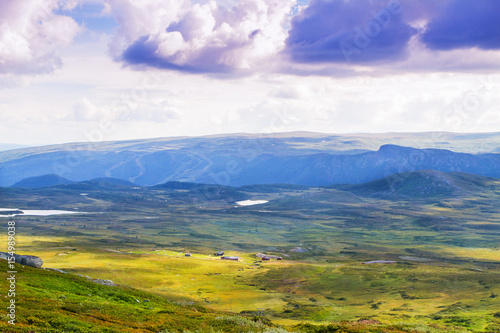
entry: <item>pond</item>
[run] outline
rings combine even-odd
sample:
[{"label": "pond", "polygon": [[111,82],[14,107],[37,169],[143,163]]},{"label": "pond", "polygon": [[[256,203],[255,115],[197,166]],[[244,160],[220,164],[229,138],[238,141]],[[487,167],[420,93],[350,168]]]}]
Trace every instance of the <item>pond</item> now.
[{"label": "pond", "polygon": [[240,201],[236,202],[237,205],[242,206],[249,206],[253,205],[262,204],[269,202],[270,201],[264,200],[243,200],[245,201]]},{"label": "pond", "polygon": [[1,214],[0,213],[0,217],[26,216],[49,216],[53,215],[76,214],[86,214],[86,212],[71,211],[59,210],[28,210],[13,208],[0,208],[0,212],[12,212],[12,214],[5,215]]}]

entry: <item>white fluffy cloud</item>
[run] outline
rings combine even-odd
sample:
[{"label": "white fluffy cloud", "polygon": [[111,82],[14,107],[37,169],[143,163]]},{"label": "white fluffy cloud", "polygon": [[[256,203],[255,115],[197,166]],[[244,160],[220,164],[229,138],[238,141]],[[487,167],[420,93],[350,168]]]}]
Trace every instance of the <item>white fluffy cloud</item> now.
[{"label": "white fluffy cloud", "polygon": [[[162,98],[138,99],[131,103],[134,107],[130,107],[125,109],[109,105],[104,105],[98,106],[92,102],[87,98],[82,98],[73,104],[73,112],[66,117],[67,120],[84,121],[109,121],[114,122],[121,121],[134,122],[132,121],[153,122],[162,123],[177,119],[181,117],[182,113],[180,108],[182,107],[180,102],[173,98]],[[117,103],[123,106],[124,104]]]},{"label": "white fluffy cloud", "polygon": [[130,64],[151,66],[197,72],[218,72],[251,70],[257,66],[261,69],[283,49],[287,33],[285,25],[295,1],[291,0],[266,0],[208,1],[193,4],[188,0],[152,0],[144,1],[130,0],[126,1],[108,0],[109,7],[121,26],[112,46],[113,55]]},{"label": "white fluffy cloud", "polygon": [[61,60],[56,53],[57,47],[71,42],[79,30],[79,26],[72,18],[54,13],[60,6],[68,6],[65,2],[60,3],[56,0],[3,0],[0,4],[0,73],[11,73],[20,74],[50,72],[57,68],[61,65]]}]

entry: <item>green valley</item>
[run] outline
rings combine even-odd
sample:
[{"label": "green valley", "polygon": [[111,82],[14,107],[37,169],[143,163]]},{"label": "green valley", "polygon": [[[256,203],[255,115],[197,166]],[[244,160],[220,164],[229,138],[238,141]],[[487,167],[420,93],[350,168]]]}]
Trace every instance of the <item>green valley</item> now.
[{"label": "green valley", "polygon": [[[2,188],[3,208],[72,210],[83,214],[43,216],[16,216],[17,236],[17,253],[35,255],[43,259],[44,267],[57,269],[68,273],[25,268],[19,271],[19,328],[75,332],[128,331],[149,332],[216,331],[227,332],[279,330],[302,332],[494,332],[500,331],[500,250],[498,241],[500,233],[500,180],[459,173],[420,171],[400,174],[367,184],[318,187],[291,185],[256,185],[237,187],[172,182],[152,187],[143,187],[105,180],[66,184],[34,189]],[[222,260],[213,253],[221,250],[230,256],[239,256],[239,261]],[[237,205],[238,200],[264,200],[268,203],[247,206]],[[92,279],[110,279],[118,286],[102,286],[92,283]],[[259,253],[283,258],[261,260]]]}]

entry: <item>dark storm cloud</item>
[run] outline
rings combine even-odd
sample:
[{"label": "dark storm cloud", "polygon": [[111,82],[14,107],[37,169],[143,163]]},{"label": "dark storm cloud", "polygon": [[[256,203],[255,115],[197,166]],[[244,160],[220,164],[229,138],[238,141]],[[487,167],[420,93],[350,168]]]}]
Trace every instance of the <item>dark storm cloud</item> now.
[{"label": "dark storm cloud", "polygon": [[[346,65],[361,65],[384,70],[392,67],[406,70],[414,68],[435,70],[440,62],[453,65],[454,70],[484,67],[491,68],[494,56],[481,50],[500,49],[500,0],[311,0],[307,6],[292,7],[296,0],[249,0],[234,2],[231,8],[217,5],[194,5],[188,0],[184,0],[185,10],[179,12],[178,17],[162,19],[162,25],[143,26],[143,17],[152,11],[144,7],[144,13],[139,15],[136,8],[130,10],[121,23],[127,33],[122,36],[125,43],[116,57],[128,65],[160,68],[191,73],[204,73],[236,76],[269,71],[283,72],[294,75],[336,75],[346,69],[354,69]],[[477,48],[472,58],[445,52],[432,52]],[[173,6],[173,2],[163,6],[168,9]]]},{"label": "dark storm cloud", "polygon": [[446,50],[477,47],[481,49],[500,49],[500,1],[494,0],[452,0],[444,10],[429,23],[425,32],[421,38],[428,48],[436,50]]},{"label": "dark storm cloud", "polygon": [[292,20],[292,25],[286,44],[286,51],[294,61],[306,63],[311,62],[357,62],[364,63],[401,58],[405,54],[409,40],[416,33],[416,29],[403,22],[401,13],[404,9],[404,5],[398,1],[377,1],[363,0],[341,1],[316,0],[311,2],[307,8]]},{"label": "dark storm cloud", "polygon": [[149,40],[149,36],[143,36],[127,48],[122,55],[122,60],[126,63],[130,65],[148,66],[158,68],[180,71],[193,74],[202,73],[221,73],[230,72],[230,69],[226,66],[218,64],[214,61],[211,61],[211,54],[216,52],[208,50],[205,53],[205,57],[200,57],[202,60],[193,61],[189,64],[179,65],[167,58],[158,56],[157,52],[158,46],[157,44]]}]

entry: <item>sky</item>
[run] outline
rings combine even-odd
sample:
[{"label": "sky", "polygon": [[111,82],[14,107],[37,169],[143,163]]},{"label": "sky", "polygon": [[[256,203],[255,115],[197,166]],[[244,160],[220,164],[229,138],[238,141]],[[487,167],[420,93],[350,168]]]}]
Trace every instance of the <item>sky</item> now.
[{"label": "sky", "polygon": [[295,131],[307,131],[327,133],[369,133],[438,131],[461,132],[499,132],[500,125],[500,1],[492,0],[122,0],[0,0],[0,143],[30,145],[180,136],[194,136],[225,133],[273,133]]}]

